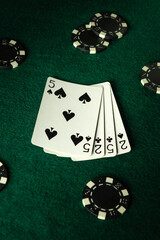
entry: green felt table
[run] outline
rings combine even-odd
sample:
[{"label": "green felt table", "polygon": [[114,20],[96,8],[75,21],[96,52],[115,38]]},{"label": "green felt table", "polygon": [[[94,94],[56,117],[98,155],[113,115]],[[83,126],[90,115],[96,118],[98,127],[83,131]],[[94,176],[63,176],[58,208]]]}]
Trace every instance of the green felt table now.
[{"label": "green felt table", "polygon": [[[27,60],[17,68],[12,70],[0,70],[0,160],[6,164],[9,170],[10,176],[8,184],[0,194],[0,240],[60,240],[95,240],[100,239],[117,240],[160,240],[159,224],[160,220],[160,139],[160,96],[144,88],[140,83],[139,74],[143,66],[151,62],[160,61],[160,7],[159,0],[150,1],[137,0],[133,1],[127,0],[71,1],[67,0],[41,1],[43,0],[13,1],[0,1],[0,38],[6,37],[20,40],[28,50]],[[69,82],[89,85],[107,81],[111,83],[124,123],[132,148],[130,153],[111,158],[89,161],[74,162],[67,158],[58,157],[54,155],[45,154],[42,149],[31,144],[31,138],[42,96],[46,80],[49,75]],[[127,185],[132,195],[132,199],[129,210],[122,216],[114,220],[102,221],[90,214],[82,205],[81,201],[83,188],[88,181],[99,176],[112,176],[118,178]],[[125,37],[112,43],[106,51],[95,55],[91,55],[82,52],[72,46],[71,33],[74,28],[89,21],[93,14],[102,11],[111,11],[124,17],[129,25],[129,31]]]}]

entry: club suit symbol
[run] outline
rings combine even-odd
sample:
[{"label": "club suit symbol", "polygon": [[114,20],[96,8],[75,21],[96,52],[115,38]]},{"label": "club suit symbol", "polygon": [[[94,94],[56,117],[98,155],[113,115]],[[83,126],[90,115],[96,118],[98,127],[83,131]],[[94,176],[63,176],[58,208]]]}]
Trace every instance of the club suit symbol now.
[{"label": "club suit symbol", "polygon": [[50,140],[57,135],[57,131],[53,130],[55,129],[51,127],[49,130],[49,128],[45,129],[45,132],[49,140]]},{"label": "club suit symbol", "polygon": [[83,94],[83,95],[79,97],[79,100],[84,104],[86,104],[86,102],[90,102],[91,100],[91,99],[87,93]]},{"label": "club suit symbol", "polygon": [[109,136],[106,140],[110,143],[113,139],[110,137]]},{"label": "club suit symbol", "polygon": [[66,96],[66,94],[64,90],[62,89],[64,88],[61,88],[57,90],[57,92],[56,90],[54,94],[57,96],[58,96],[59,99],[67,97]]},{"label": "club suit symbol", "polygon": [[99,137],[95,139],[95,142],[100,143],[101,141],[101,139]]},{"label": "club suit symbol", "polygon": [[75,146],[80,143],[83,139],[83,136],[79,136],[81,135],[78,133],[75,134],[77,135],[72,135],[71,138],[73,142],[75,145]]},{"label": "club suit symbol", "polygon": [[66,121],[68,121],[74,117],[75,115],[76,114],[70,111],[72,110],[67,110],[69,111],[64,111],[63,114],[64,118],[65,116]]}]

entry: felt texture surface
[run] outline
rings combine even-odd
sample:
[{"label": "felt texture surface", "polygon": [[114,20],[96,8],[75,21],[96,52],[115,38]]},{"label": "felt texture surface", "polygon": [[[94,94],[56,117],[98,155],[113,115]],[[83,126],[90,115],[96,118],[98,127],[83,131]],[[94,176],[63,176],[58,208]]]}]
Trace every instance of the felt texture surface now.
[{"label": "felt texture surface", "polygon": [[[14,1],[0,1],[1,38],[7,37],[13,39],[17,39],[23,43],[28,50],[27,60],[20,66],[12,70],[0,70],[0,160],[6,164],[9,170],[10,178],[7,186],[0,194],[0,240],[64,240],[95,240],[99,239],[118,240],[160,240],[160,210],[159,206],[160,200],[159,174],[160,166],[160,96],[144,88],[140,83],[139,74],[143,66],[151,62],[160,61],[160,5],[158,0],[150,1],[137,0],[133,1],[128,0],[84,1],[57,0],[51,1],[34,0]],[[46,80],[48,76],[56,77],[70,82],[89,85],[107,81],[111,83],[124,123],[132,148],[130,153],[110,158],[91,161],[74,162],[67,158],[61,158],[53,155],[45,154],[41,148],[34,146],[30,142]],[[83,207],[81,202],[83,188],[88,181],[98,176],[113,176],[125,183],[130,191],[132,198],[129,210],[121,217],[114,220],[102,221],[93,216]],[[124,38],[114,41],[106,51],[95,55],[91,55],[82,52],[72,46],[71,33],[75,27],[87,23],[94,14],[102,11],[110,11],[124,17],[128,23],[129,29]]]}]

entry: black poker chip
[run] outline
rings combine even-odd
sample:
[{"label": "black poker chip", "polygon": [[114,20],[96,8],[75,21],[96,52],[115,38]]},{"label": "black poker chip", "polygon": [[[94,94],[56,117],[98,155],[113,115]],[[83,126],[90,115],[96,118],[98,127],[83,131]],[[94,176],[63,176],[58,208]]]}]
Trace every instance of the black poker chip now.
[{"label": "black poker chip", "polygon": [[92,30],[90,25],[86,24],[87,25],[80,26],[72,31],[72,38],[73,46],[76,48],[80,49],[80,50],[91,54],[95,54],[100,52],[106,49],[109,45],[109,41],[106,40],[94,34]]},{"label": "black poker chip", "polygon": [[10,69],[18,67],[25,59],[26,57],[26,51],[24,47],[19,41],[11,39],[0,39],[0,68],[6,69]]},{"label": "black poker chip", "polygon": [[125,212],[129,205],[129,200],[130,198],[129,193],[125,186],[122,183],[115,179],[111,177],[99,177],[101,178],[96,178],[88,182],[85,187],[83,191],[83,196],[82,203],[85,208],[99,219],[103,220],[116,218],[120,216]]},{"label": "black poker chip", "polygon": [[157,93],[155,94],[160,94],[160,62],[156,62],[149,64],[143,67],[141,73],[140,72],[141,83],[142,85],[148,88],[148,89],[153,91]]},{"label": "black poker chip", "polygon": [[0,191],[4,188],[7,183],[8,177],[7,170],[3,163],[1,161],[0,163]]},{"label": "black poker chip", "polygon": [[110,39],[108,40],[113,39],[122,38],[127,31],[127,24],[125,20],[120,16],[119,16],[116,14],[108,12],[103,12],[105,13],[96,13],[92,18],[90,22],[91,27],[94,33],[101,37],[101,38]]}]

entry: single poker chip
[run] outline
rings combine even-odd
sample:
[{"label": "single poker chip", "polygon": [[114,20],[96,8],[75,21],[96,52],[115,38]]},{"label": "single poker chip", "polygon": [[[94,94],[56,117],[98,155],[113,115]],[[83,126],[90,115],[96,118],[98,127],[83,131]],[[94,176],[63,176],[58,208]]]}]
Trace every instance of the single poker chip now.
[{"label": "single poker chip", "polygon": [[141,83],[142,85],[155,92],[158,94],[160,94],[160,62],[155,62],[150,64],[149,64],[143,67],[141,73],[140,72]]},{"label": "single poker chip", "polygon": [[12,39],[0,39],[0,68],[6,69],[10,69],[15,68],[18,66],[25,60],[26,56],[26,51],[25,49],[20,42],[17,41]]},{"label": "single poker chip", "polygon": [[109,39],[109,40],[114,39],[118,39],[123,37],[127,31],[127,24],[125,20],[121,17],[116,14],[108,12],[103,12],[105,13],[96,13],[92,18],[90,22],[90,25],[94,33],[102,38]]},{"label": "single poker chip", "polygon": [[7,171],[6,168],[2,162],[0,162],[0,191],[4,188],[7,183],[8,177]]},{"label": "single poker chip", "polygon": [[73,45],[74,47],[79,49],[82,51],[87,52],[91,54],[95,54],[100,52],[106,49],[109,45],[109,41],[106,40],[94,34],[90,26],[90,25],[85,24],[87,25],[80,26],[72,31],[72,39]]},{"label": "single poker chip", "polygon": [[121,216],[125,212],[129,205],[129,193],[125,186],[120,182],[118,180],[114,179],[111,177],[99,177],[101,178],[96,178],[88,182],[85,187],[83,191],[83,196],[82,203],[85,208],[99,219],[103,220],[115,218]]}]

